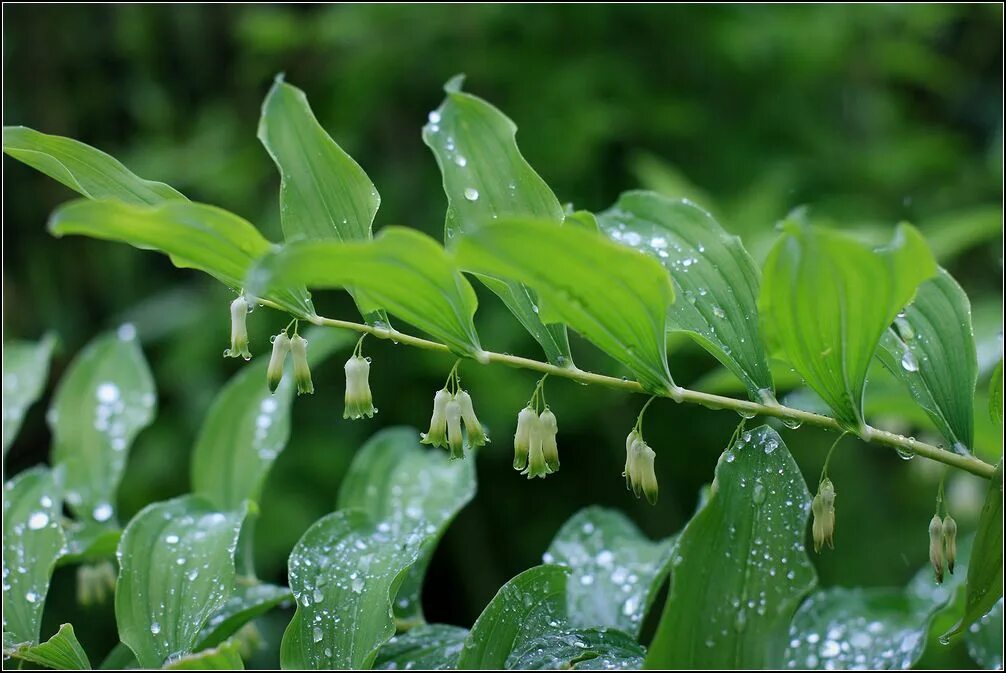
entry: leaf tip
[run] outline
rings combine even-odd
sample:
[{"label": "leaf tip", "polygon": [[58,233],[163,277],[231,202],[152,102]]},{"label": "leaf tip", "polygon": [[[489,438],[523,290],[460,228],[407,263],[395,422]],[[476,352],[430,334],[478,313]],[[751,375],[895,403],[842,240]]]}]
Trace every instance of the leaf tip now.
[{"label": "leaf tip", "polygon": [[450,78],[445,84],[443,88],[448,94],[461,92],[466,76],[464,73],[458,73]]}]

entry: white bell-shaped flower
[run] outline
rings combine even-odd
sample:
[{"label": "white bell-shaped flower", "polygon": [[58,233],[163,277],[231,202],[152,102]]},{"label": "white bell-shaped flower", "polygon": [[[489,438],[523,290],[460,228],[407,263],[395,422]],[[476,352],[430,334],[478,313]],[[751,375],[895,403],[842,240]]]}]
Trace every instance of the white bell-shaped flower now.
[{"label": "white bell-shaped flower", "polygon": [[523,470],[527,467],[530,445],[530,438],[533,427],[538,421],[538,416],[534,410],[528,405],[519,412],[517,420],[517,426],[514,438],[514,455],[513,468],[517,470]]},{"label": "white bell-shaped flower", "polygon": [[655,453],[652,448],[647,445],[638,431],[634,429],[627,438],[626,443],[627,455],[625,471],[623,475],[626,479],[627,488],[631,489],[637,497],[644,495],[650,504],[656,504],[658,493],[658,486],[654,466]]},{"label": "white bell-shaped flower", "polygon": [[346,384],[344,414],[344,419],[360,419],[364,417],[370,418],[379,411],[373,406],[372,394],[369,383],[370,359],[354,354],[345,364]]},{"label": "white bell-shaped flower", "polygon": [[547,406],[539,417],[539,426],[541,434],[543,454],[549,474],[559,470],[559,458],[556,439],[557,431],[557,421],[555,415]]},{"label": "white bell-shaped flower", "polygon": [[479,447],[484,445],[490,441],[486,434],[484,429],[475,414],[471,397],[467,391],[459,390],[455,397],[460,406],[461,416],[468,439],[468,443],[470,447]]},{"label": "white bell-shaped flower", "polygon": [[944,564],[943,523],[938,515],[934,515],[929,524],[929,535],[930,543],[929,550],[930,560],[934,570],[936,584],[941,584],[944,577]]},{"label": "white bell-shaped flower", "polygon": [[528,465],[521,473],[530,479],[537,478],[545,478],[549,473],[548,465],[545,458],[543,447],[543,432],[540,417],[535,412],[533,420],[529,427]]},{"label": "white bell-shaped flower", "polygon": [[302,337],[296,334],[291,339],[291,351],[293,362],[293,372],[298,394],[313,394],[314,389],[307,357],[307,350],[308,342]]},{"label": "white bell-shaped flower", "polygon": [[447,403],[445,409],[445,413],[447,428],[447,442],[451,460],[464,458],[464,438],[462,432],[462,408],[460,402],[453,396]]},{"label": "white bell-shaped flower", "polygon": [[291,349],[291,341],[285,331],[273,337],[272,342],[272,351],[267,370],[267,381],[270,391],[274,393],[278,387],[282,379],[284,370],[285,360]]},{"label": "white bell-shaped flower", "polygon": [[445,389],[440,390],[435,394],[433,411],[428,432],[421,434],[421,443],[441,447],[447,447],[447,422],[446,411],[447,403],[452,399],[452,395]]},{"label": "white bell-shaped flower", "polygon": [[230,305],[231,325],[231,346],[223,352],[225,357],[243,357],[246,361],[252,358],[249,348],[249,343],[246,322],[246,318],[249,311],[249,304],[243,295],[236,298]]}]

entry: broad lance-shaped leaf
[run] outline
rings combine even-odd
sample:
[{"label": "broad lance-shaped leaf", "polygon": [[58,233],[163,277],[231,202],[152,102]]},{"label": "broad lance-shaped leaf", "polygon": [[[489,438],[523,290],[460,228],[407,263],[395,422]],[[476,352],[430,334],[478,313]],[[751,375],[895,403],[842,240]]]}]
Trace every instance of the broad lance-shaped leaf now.
[{"label": "broad lance-shaped leaf", "polygon": [[516,576],[504,585],[478,618],[468,636],[457,664],[458,669],[554,669],[589,667],[593,660],[610,662],[609,668],[640,668],[644,650],[628,635],[614,629],[584,629],[573,627],[568,611],[567,589],[571,569],[556,565],[544,565],[534,567]]},{"label": "broad lance-shaped leaf", "polygon": [[866,374],[881,337],[916,291],[919,284],[936,273],[937,268],[931,252],[917,230],[908,225],[900,224],[892,241],[886,247],[874,250],[845,234],[809,225],[790,218],[784,224],[784,232],[771,251],[764,267],[759,306],[765,336],[775,352],[788,361],[810,386],[826,401],[842,424],[857,431],[864,423],[862,406]]},{"label": "broad lance-shaped leaf", "polygon": [[757,402],[774,401],[773,385],[761,336],[757,308],[759,288],[759,271],[738,236],[729,235],[706,211],[686,200],[670,199],[653,192],[634,191],[623,193],[613,207],[596,217],[601,229],[611,239],[656,257],[669,272],[678,298],[669,308],[669,329],[685,331],[745,383],[749,397]]},{"label": "broad lance-shaped leaf", "polygon": [[925,410],[953,449],[959,453],[969,454],[973,446],[974,426],[974,394],[977,376],[977,357],[969,300],[963,290],[942,267],[935,276],[920,285],[914,299],[894,320],[894,326],[884,333],[877,351],[878,358],[908,389],[917,403]]},{"label": "broad lance-shaped leaf", "polygon": [[[50,217],[48,228],[54,236],[79,235],[125,243],[141,249],[156,250],[168,255],[176,267],[196,269],[207,273],[235,290],[240,290],[250,267],[273,247],[251,223],[236,215],[217,207],[185,201],[170,201],[154,206],[133,205],[117,201],[96,201],[76,200],[60,207]],[[315,313],[306,290],[292,286],[262,296],[299,317],[310,317]]]},{"label": "broad lance-shaped leaf", "polygon": [[638,637],[645,616],[668,572],[673,539],[656,542],[648,540],[627,517],[619,512],[598,507],[589,507],[580,511],[566,522],[557,534],[544,556],[545,563],[567,566],[572,571],[567,586],[568,613],[571,623],[579,627],[613,627]]},{"label": "broad lance-shaped leaf", "polygon": [[442,670],[457,669],[458,660],[469,630],[460,627],[440,624],[421,624],[391,638],[380,650],[373,666],[375,670]]},{"label": "broad lance-shaped leaf", "polygon": [[367,512],[380,526],[389,528],[394,535],[404,537],[416,532],[423,537],[421,553],[417,561],[409,570],[398,591],[394,606],[395,616],[402,623],[422,623],[421,589],[426,570],[439,539],[458,512],[474,497],[476,489],[474,460],[450,460],[446,452],[422,446],[419,442],[419,432],[412,428],[389,428],[377,433],[358,451],[341,486],[338,501],[338,510],[354,508]]},{"label": "broad lance-shaped leaf", "polygon": [[283,668],[296,669],[368,668],[373,662],[379,649],[395,632],[391,604],[408,568],[415,563],[420,554],[423,537],[417,534],[399,535],[388,527],[375,523],[364,511],[344,510],[323,517],[308,529],[294,548],[289,558],[289,582],[298,607],[283,636],[280,655]]},{"label": "broad lance-shaped leaf", "polygon": [[52,571],[64,545],[64,535],[59,523],[62,512],[61,488],[58,481],[63,476],[42,467],[35,467],[18,475],[4,485],[3,506],[3,645],[5,650],[22,643],[34,644],[38,642],[42,613]]},{"label": "broad lance-shaped leaf", "polygon": [[717,467],[711,497],[680,533],[673,555],[669,597],[646,659],[647,668],[779,668],[782,664],[790,621],[803,596],[814,587],[816,577],[805,550],[804,543],[811,499],[798,467],[778,434],[766,425],[746,432],[722,454]]},{"label": "broad lance-shaped leaf", "polygon": [[199,636],[196,651],[216,646],[237,632],[241,627],[274,608],[293,602],[293,597],[291,591],[286,587],[254,581],[250,583],[244,578],[238,578],[226,602],[207,622]]},{"label": "broad lance-shaped leaf", "polygon": [[27,410],[43,391],[48,375],[49,363],[55,343],[55,338],[51,335],[47,335],[37,342],[11,341],[3,344],[2,377],[2,448],[4,457],[20,427]]},{"label": "broad lance-shaped leaf", "polygon": [[1000,598],[991,611],[970,626],[965,636],[965,640],[969,655],[985,669],[994,670],[1001,670],[1003,666],[1003,599]]},{"label": "broad lance-shaped leaf", "polygon": [[[451,249],[461,236],[501,217],[531,217],[561,225],[564,218],[562,206],[549,187],[521,155],[515,140],[517,126],[499,110],[484,100],[461,91],[463,76],[456,76],[445,85],[446,96],[441,106],[430,114],[422,135],[425,143],[433,152],[441,172],[448,205],[445,227],[445,244]],[[481,275],[480,280],[501,299],[541,346],[550,362],[559,366],[573,366],[565,325],[543,323],[536,310],[537,298],[534,291],[519,282],[507,278]]]},{"label": "broad lance-shaped leaf", "polygon": [[3,151],[10,156],[36,169],[84,196],[91,199],[110,199],[138,205],[156,205],[165,201],[186,200],[185,196],[166,184],[142,179],[131,172],[117,160],[104,152],[73,139],[42,133],[27,127],[17,126],[3,128]]},{"label": "broad lance-shaped leaf", "polygon": [[464,236],[457,245],[456,254],[460,265],[466,270],[519,280],[535,290],[539,298],[539,312],[544,322],[564,322],[633,372],[643,386],[655,393],[670,392],[674,386],[667,366],[666,339],[667,310],[674,298],[674,290],[666,270],[654,258],[608,240],[580,227],[556,227],[552,223],[533,220],[507,220],[484,226]]},{"label": "broad lance-shaped leaf", "polygon": [[[281,223],[287,242],[302,239],[352,241],[372,239],[372,224],[380,203],[380,198],[373,184],[362,168],[334,141],[317,120],[303,91],[286,83],[281,74],[276,79],[263,103],[258,130],[258,137],[281,173],[280,201]],[[353,292],[361,313],[369,323],[387,322],[382,310],[363,294]]]},{"label": "broad lance-shaped leaf", "polygon": [[115,592],[115,610],[120,639],[134,652],[141,667],[154,668],[193,651],[208,620],[224,606],[235,579],[234,554],[244,512],[220,512],[202,498],[190,495],[150,505],[135,516],[124,531],[117,554],[120,569]]},{"label": "broad lance-shaped leaf", "polygon": [[163,668],[167,670],[244,670],[244,664],[240,655],[238,643],[231,641],[223,643],[216,647],[185,655],[171,662]]},{"label": "broad lance-shaped leaf", "polygon": [[9,656],[56,670],[91,670],[91,665],[86,653],[76,638],[72,624],[62,624],[57,633],[44,643],[34,644],[25,644],[11,651],[5,651],[5,656]]},{"label": "broad lance-shaped leaf", "polygon": [[1003,463],[1001,459],[990,482],[985,502],[981,512],[968,566],[967,573],[964,614],[952,630],[940,637],[943,642],[960,633],[989,612],[1003,595]]},{"label": "broad lance-shaped leaf", "polygon": [[479,358],[485,357],[472,321],[478,302],[473,289],[441,246],[428,236],[412,229],[392,226],[384,228],[372,242],[296,241],[263,258],[249,273],[247,285],[251,294],[260,295],[270,290],[302,285],[314,288],[360,288],[391,313],[428,333],[461,355]]},{"label": "broad lance-shaped leaf", "polygon": [[74,360],[60,382],[48,418],[53,435],[53,463],[64,468],[66,502],[80,520],[105,524],[114,522],[116,493],[124,470],[129,448],[134,438],[153,419],[156,400],[153,380],[132,326],[127,324],[92,341]]}]

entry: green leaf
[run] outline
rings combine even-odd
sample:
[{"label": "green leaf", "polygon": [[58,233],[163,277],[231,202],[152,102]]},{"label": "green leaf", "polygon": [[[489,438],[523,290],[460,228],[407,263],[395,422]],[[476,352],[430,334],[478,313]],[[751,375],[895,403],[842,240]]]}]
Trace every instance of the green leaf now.
[{"label": "green leaf", "polygon": [[943,642],[961,633],[990,611],[1003,595],[1003,464],[1001,459],[989,486],[985,502],[980,515],[967,572],[965,604],[965,613],[954,627],[940,638]]},{"label": "green leaf", "polygon": [[552,631],[567,622],[566,584],[571,571],[566,567],[555,565],[543,565],[530,568],[514,577],[503,586],[477,619],[467,639],[458,663],[458,669],[504,669],[512,652],[523,650],[525,646],[545,632]]},{"label": "green leaf", "polygon": [[58,561],[59,566],[84,563],[114,558],[122,532],[119,528],[111,528],[107,525],[87,520],[78,522],[74,521],[64,520],[63,527],[66,538],[66,544],[63,552]]},{"label": "green leaf", "polygon": [[567,566],[572,571],[567,586],[568,613],[572,624],[579,627],[613,627],[638,637],[645,616],[668,572],[673,539],[656,542],[648,540],[625,515],[619,512],[598,507],[589,507],[580,511],[566,522],[557,534],[544,556],[545,563]]},{"label": "green leaf", "polygon": [[3,128],[3,151],[10,156],[36,169],[84,196],[93,199],[111,199],[137,205],[153,205],[172,200],[187,200],[182,194],[164,183],[145,180],[132,173],[116,159],[101,151],[70,138],[45,134],[26,127]]},{"label": "green leaf", "polygon": [[1001,598],[994,606],[991,611],[970,626],[965,636],[965,640],[969,655],[986,670],[1001,670],[1003,666],[1003,602]]},{"label": "green leaf", "polygon": [[287,587],[257,582],[249,584],[239,579],[236,583],[225,603],[208,621],[200,634],[195,650],[200,650],[216,646],[238,631],[241,627],[277,606],[292,601],[292,594]]},{"label": "green leaf", "polygon": [[998,426],[1001,432],[1003,425],[1004,408],[1003,399],[1003,360],[1001,359],[993,372],[989,386],[989,412],[992,419]]},{"label": "green leaf", "polygon": [[[272,246],[251,223],[236,215],[222,209],[199,203],[171,201],[157,206],[138,206],[115,201],[88,201],[78,200],[62,206],[53,213],[49,221],[49,231],[59,237],[68,234],[84,235],[100,239],[125,243],[141,249],[154,249],[169,255],[176,267],[202,270],[235,290],[240,290],[249,269],[255,261],[271,250]],[[266,299],[300,317],[310,317],[315,314],[309,296],[302,288],[289,287],[274,293],[259,294]]]},{"label": "green leaf", "polygon": [[15,658],[56,670],[91,670],[91,665],[86,653],[76,638],[72,624],[62,624],[57,633],[44,643],[30,645],[26,644],[6,654]]},{"label": "green leaf", "polygon": [[114,524],[116,495],[133,438],[153,420],[156,398],[152,377],[131,325],[124,325],[115,333],[109,333],[92,340],[72,362],[57,388],[48,418],[53,435],[52,459],[55,465],[65,467],[65,501],[81,521]]},{"label": "green leaf", "polygon": [[520,651],[516,651],[509,657],[507,667],[514,670],[637,670],[642,668],[646,650],[635,641],[633,637],[618,630],[603,628],[587,628],[558,632],[548,632],[527,642]]},{"label": "green leaf", "polygon": [[138,668],[139,666],[135,656],[129,648],[123,642],[118,642],[106,656],[99,665],[99,670],[121,670]]},{"label": "green leaf", "polygon": [[530,220],[510,220],[484,226],[462,238],[456,249],[458,260],[466,270],[519,280],[538,292],[541,319],[546,322],[564,322],[632,371],[642,385],[653,392],[666,392],[673,388],[665,351],[667,310],[674,298],[674,290],[667,272],[656,260],[578,227],[555,227],[552,223]]},{"label": "green leaf", "polygon": [[457,669],[458,660],[469,630],[460,627],[440,624],[422,624],[392,637],[380,650],[372,668],[380,670],[440,670]]},{"label": "green leaf", "polygon": [[258,296],[263,290],[301,285],[320,288],[354,287],[362,290],[393,314],[435,337],[458,354],[479,357],[482,351],[472,320],[477,306],[477,296],[442,247],[426,235],[414,230],[393,226],[384,228],[373,242],[343,243],[331,241],[300,241],[287,244],[280,250],[267,256],[252,269],[248,278],[249,292]]},{"label": "green leaf", "polygon": [[409,570],[400,588],[394,605],[396,619],[407,624],[422,622],[421,589],[426,570],[438,541],[454,517],[475,496],[476,484],[474,460],[451,460],[446,452],[425,447],[419,443],[419,432],[412,428],[389,428],[377,433],[358,451],[342,483],[338,500],[338,510],[354,508],[367,512],[373,520],[390,529],[393,536],[405,537],[415,533],[423,538],[419,559]]},{"label": "green leaf", "polygon": [[[564,218],[562,206],[548,186],[521,155],[515,140],[517,126],[499,110],[484,100],[461,91],[463,76],[457,76],[445,85],[446,97],[440,107],[430,114],[428,123],[423,127],[423,141],[433,152],[442,175],[448,206],[445,228],[445,244],[450,248],[463,236],[496,219],[509,216],[540,218],[559,226]],[[549,361],[558,366],[573,366],[565,325],[544,324],[535,310],[537,299],[533,290],[512,279],[480,275],[480,280],[500,298],[541,346]]]},{"label": "green leaf", "polygon": [[34,403],[43,391],[48,377],[49,363],[55,343],[55,338],[51,335],[47,335],[37,342],[11,341],[4,344],[2,365],[3,377],[2,418],[2,449],[4,458],[20,427],[27,409]]},{"label": "green leaf", "polygon": [[[258,131],[258,137],[281,173],[280,204],[281,219],[285,240],[290,241],[302,239],[352,241],[372,239],[372,224],[380,203],[380,198],[373,184],[360,165],[341,149],[318,122],[303,91],[284,82],[281,74],[276,80],[263,103]],[[369,322],[387,322],[383,312],[364,296],[354,293],[361,314]]]},{"label": "green leaf", "polygon": [[925,410],[953,449],[959,453],[969,454],[974,444],[974,394],[977,376],[977,358],[970,306],[967,296],[954,279],[944,269],[939,269],[938,274],[920,285],[914,299],[894,320],[894,327],[887,330],[881,339],[877,355],[882,364],[906,386],[917,403]]},{"label": "green leaf", "polygon": [[744,383],[750,398],[756,401],[774,401],[772,380],[760,332],[757,307],[759,288],[759,271],[738,237],[729,234],[706,212],[689,201],[670,199],[653,192],[634,191],[624,193],[613,207],[597,216],[601,230],[612,239],[655,257],[670,273],[678,300],[671,305],[669,313],[669,329],[684,331],[732,372]]},{"label": "green leaf", "polygon": [[267,360],[263,357],[241,369],[217,395],[200,430],[192,457],[191,472],[193,492],[205,498],[223,511],[236,510],[246,500],[258,501],[264,481],[274,461],[285,447],[290,434],[290,414],[294,391],[293,376],[284,376],[275,394],[271,394],[266,383]]},{"label": "green leaf", "polygon": [[62,512],[62,493],[56,473],[43,467],[35,467],[19,474],[4,485],[3,512],[3,631],[4,648],[22,643],[37,644],[42,613],[52,571],[64,545],[64,535],[59,523]]},{"label": "green leaf", "polygon": [[244,670],[244,666],[237,643],[230,641],[221,644],[217,647],[186,655],[174,660],[165,666],[164,669],[171,670]]},{"label": "green leaf", "polygon": [[765,265],[759,305],[765,336],[778,354],[788,360],[809,385],[830,405],[838,421],[857,431],[864,423],[862,407],[866,375],[879,341],[898,313],[912,297],[919,284],[936,273],[937,268],[933,257],[921,235],[909,225],[900,225],[890,244],[875,251],[845,234],[809,225],[790,219],[784,223],[784,232],[771,251]]},{"label": "green leaf", "polygon": [[392,601],[407,571],[418,559],[422,538],[418,536],[399,536],[372,521],[366,513],[358,510],[344,510],[323,517],[308,529],[292,551],[289,561],[289,582],[297,603],[296,612],[283,637],[280,654],[282,666],[287,669],[332,668],[368,668],[373,662],[379,649],[395,632],[392,614]]},{"label": "green leaf", "polygon": [[798,467],[778,434],[766,425],[745,433],[720,456],[711,497],[680,533],[672,562],[670,590],[662,617],[647,656],[646,667],[689,668],[779,668],[782,664],[790,621],[802,597],[815,585],[816,577],[805,550],[804,543],[811,499]]},{"label": "green leaf", "polygon": [[146,668],[159,667],[168,660],[191,652],[200,639],[200,633],[211,617],[224,606],[235,579],[234,554],[244,512],[220,512],[198,496],[183,496],[178,498],[150,505],[137,514],[124,531],[117,554],[120,568],[115,594],[115,610],[120,638],[136,655],[140,666]]}]

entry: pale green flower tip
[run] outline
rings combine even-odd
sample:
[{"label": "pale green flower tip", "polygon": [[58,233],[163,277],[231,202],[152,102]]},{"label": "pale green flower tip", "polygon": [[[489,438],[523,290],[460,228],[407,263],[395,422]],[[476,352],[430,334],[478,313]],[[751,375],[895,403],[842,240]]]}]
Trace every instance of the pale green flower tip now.
[{"label": "pale green flower tip", "polygon": [[478,420],[474,412],[472,400],[468,392],[463,390],[459,390],[455,398],[460,406],[462,420],[467,433],[469,446],[473,448],[483,446],[490,441],[482,425]]},{"label": "pale green flower tip", "polygon": [[464,437],[462,431],[462,409],[461,405],[456,398],[450,398],[445,407],[445,413],[447,429],[447,443],[452,458],[460,458],[464,456]]},{"label": "pale green flower tip", "polygon": [[443,448],[447,448],[447,420],[446,411],[448,402],[452,399],[451,394],[445,389],[438,390],[434,397],[434,406],[429,431],[421,434],[421,443]]},{"label": "pale green flower tip", "polygon": [[267,383],[271,392],[275,393],[281,381],[283,376],[285,360],[291,349],[291,340],[285,331],[273,337],[272,342],[273,347],[267,370]]},{"label": "pale green flower tip", "polygon": [[246,324],[246,317],[249,311],[248,301],[242,296],[238,296],[230,305],[231,325],[231,346],[223,352],[225,357],[240,357],[246,360],[250,360],[252,356],[249,349],[249,342]]},{"label": "pale green flower tip", "polygon": [[627,481],[627,485],[638,498],[644,496],[651,505],[656,503],[658,492],[658,484],[655,473],[654,464],[656,453],[647,445],[637,431],[633,430],[626,439],[627,459],[624,475]]},{"label": "pale green flower tip", "polygon": [[536,432],[536,428],[538,424],[538,415],[530,406],[526,406],[518,414],[516,431],[514,437],[514,458],[513,465],[514,469],[523,471],[527,469],[532,434]]},{"label": "pale green flower tip", "polygon": [[298,395],[305,394],[314,394],[314,389],[309,366],[307,359],[307,351],[308,341],[296,333],[290,340],[291,344],[290,347],[293,360],[293,371]]}]

